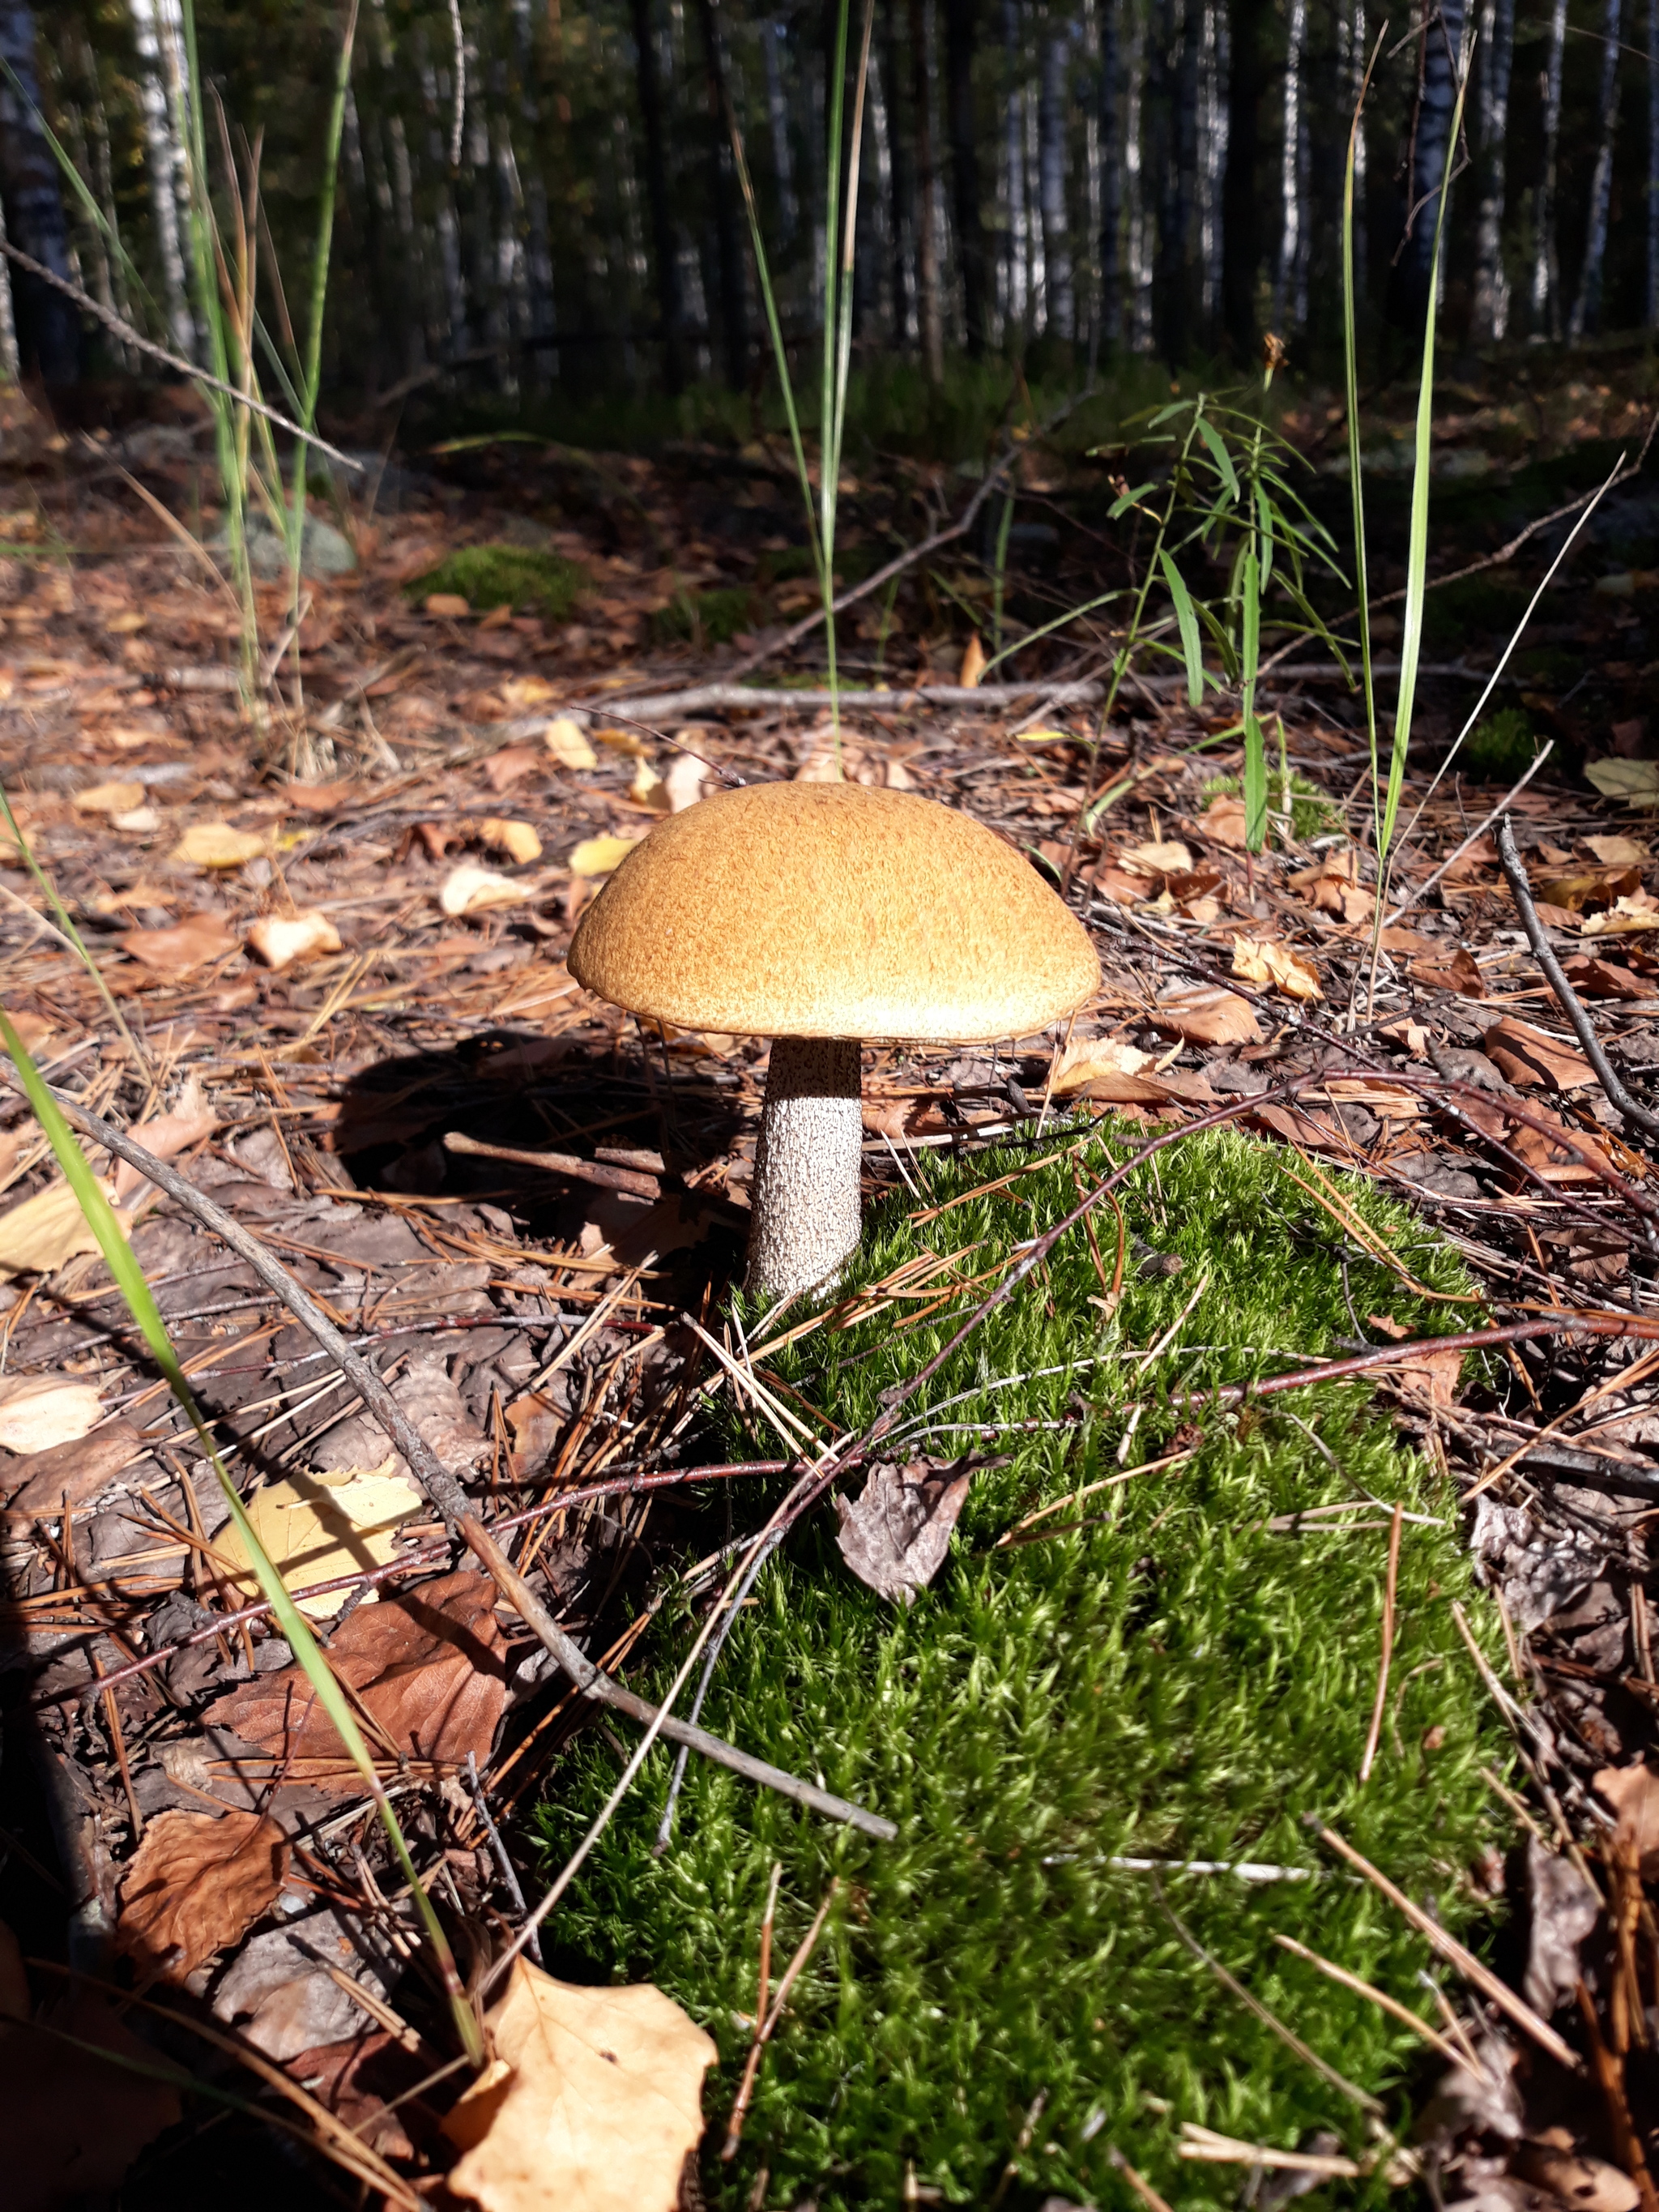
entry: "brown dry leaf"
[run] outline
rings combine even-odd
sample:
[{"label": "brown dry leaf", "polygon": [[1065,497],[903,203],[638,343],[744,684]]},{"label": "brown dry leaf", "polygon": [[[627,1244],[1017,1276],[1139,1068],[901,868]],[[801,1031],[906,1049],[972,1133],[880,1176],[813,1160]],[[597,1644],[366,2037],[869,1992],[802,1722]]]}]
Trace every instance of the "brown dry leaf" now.
[{"label": "brown dry leaf", "polygon": [[195,912],[169,927],[130,930],[118,935],[116,941],[130,957],[160,975],[180,977],[236,950],[236,942],[220,915]]},{"label": "brown dry leaf", "polygon": [[1644,890],[1639,890],[1618,898],[1611,909],[1588,916],[1582,924],[1582,936],[1618,933],[1628,933],[1659,927],[1659,902]]},{"label": "brown dry leaf", "polygon": [[1447,950],[1441,941],[1409,927],[1394,924],[1381,932],[1380,941],[1382,950],[1418,957],[1437,958]]},{"label": "brown dry leaf", "polygon": [[967,1472],[957,1474],[924,1457],[902,1465],[884,1462],[874,1467],[860,1496],[850,1503],[837,1492],[836,1503],[840,1520],[837,1546],[852,1572],[868,1587],[896,1605],[912,1606],[919,1591],[931,1582],[945,1559],[972,1476]]},{"label": "brown dry leaf", "polygon": [[[392,1473],[390,1459],[376,1470],[298,1475],[265,1486],[247,1502],[248,1516],[260,1541],[291,1588],[301,1588],[366,1570],[392,1559],[398,1548],[398,1529],[419,1509],[420,1502],[408,1483]],[[254,1598],[259,1590],[239,1529],[232,1525],[220,1538],[220,1550],[246,1571],[228,1577]],[[350,1591],[340,1590],[295,1601],[313,1618],[329,1618],[340,1610]]]},{"label": "brown dry leaf", "polygon": [[60,1374],[0,1379],[0,1448],[23,1455],[44,1451],[85,1437],[102,1417],[103,1409],[96,1387]]},{"label": "brown dry leaf", "polygon": [[1149,1017],[1156,1027],[1188,1042],[1218,1045],[1261,1042],[1261,1034],[1256,1018],[1248,1001],[1220,987],[1196,986],[1176,988],[1158,1000]]},{"label": "brown dry leaf", "polygon": [[1376,908],[1375,892],[1360,880],[1358,854],[1352,847],[1326,852],[1314,866],[1290,876],[1290,886],[1302,891],[1316,909],[1332,914],[1346,922],[1358,923],[1369,920]]},{"label": "brown dry leaf", "polygon": [[[68,1182],[59,1178],[0,1217],[0,1282],[21,1273],[52,1273],[71,1256],[99,1249],[96,1237]],[[112,1178],[98,1178],[106,1196],[113,1201],[114,1186]],[[118,1212],[115,1218],[124,1234],[131,1234],[131,1217]]]},{"label": "brown dry leaf", "polygon": [[1054,1061],[1050,1091],[1054,1097],[1068,1097],[1099,1076],[1114,1075],[1136,1076],[1152,1065],[1153,1055],[1122,1041],[1104,1037],[1071,1041]]},{"label": "brown dry leaf", "polygon": [[1593,1776],[1594,1787],[1613,1808],[1617,1817],[1617,1840],[1636,1852],[1644,1880],[1651,1880],[1659,1874],[1659,1774],[1640,1761],[1625,1767],[1603,1769]]},{"label": "brown dry leaf", "polygon": [[[542,757],[528,744],[508,745],[483,763],[483,775],[492,793],[500,795],[516,783],[536,771],[542,764]],[[513,687],[502,686],[504,692]]]},{"label": "brown dry leaf", "polygon": [[1453,883],[1463,882],[1474,877],[1498,869],[1498,858],[1495,844],[1491,836],[1483,836],[1450,862],[1443,872],[1443,880]]},{"label": "brown dry leaf", "polygon": [[1581,842],[1605,867],[1644,866],[1650,857],[1649,848],[1638,841],[1626,836],[1588,836]]},{"label": "brown dry leaf", "polygon": [[572,717],[562,715],[550,720],[543,732],[543,743],[547,753],[557,765],[574,769],[591,769],[597,766],[597,756],[583,729]]},{"label": "brown dry leaf", "polygon": [[1461,1351],[1447,1350],[1421,1353],[1388,1371],[1407,1387],[1424,1394],[1436,1405],[1449,1407],[1455,1403],[1465,1356]]},{"label": "brown dry leaf", "polygon": [[978,635],[975,633],[969,639],[963,654],[957,678],[959,686],[965,689],[977,688],[983,674],[988,659]]},{"label": "brown dry leaf", "polygon": [[1485,996],[1484,981],[1480,969],[1467,946],[1460,945],[1451,951],[1437,947],[1435,952],[1410,960],[1409,974],[1414,981],[1431,989],[1447,990],[1458,995],[1478,999]]},{"label": "brown dry leaf", "polygon": [[1642,888],[1640,867],[1626,866],[1539,877],[1531,887],[1535,899],[1577,915],[1589,908],[1606,908],[1619,898]]},{"label": "brown dry leaf", "polygon": [[1121,848],[1113,858],[1129,868],[1156,876],[1179,876],[1192,873],[1194,861],[1188,848],[1179,841],[1145,842]]},{"label": "brown dry leaf", "polygon": [[1246,848],[1245,807],[1242,795],[1224,793],[1214,799],[1195,820],[1199,831],[1208,841],[1240,852]]},{"label": "brown dry leaf", "polygon": [[628,795],[633,804],[655,813],[665,814],[672,811],[671,798],[659,775],[648,759],[641,757],[637,763]]},{"label": "brown dry leaf", "polygon": [[180,2118],[179,2099],[173,2087],[153,2078],[156,2050],[134,2035],[98,1990],[75,1987],[42,2015],[43,2025],[63,2031],[52,2035],[28,2024],[28,1990],[19,1948],[10,1929],[0,1926],[0,2142],[4,2142],[6,2212],[64,2212],[65,2207],[108,2203],[138,2152]]},{"label": "brown dry leaf", "polygon": [[574,875],[591,878],[607,875],[615,870],[641,841],[635,838],[605,834],[584,840],[570,853],[568,865]]},{"label": "brown dry leaf", "polygon": [[[223,1118],[209,1103],[198,1078],[192,1074],[186,1081],[173,1107],[138,1125],[131,1133],[135,1139],[161,1161],[171,1160],[213,1133]],[[137,1193],[155,1188],[147,1177],[124,1160],[116,1164],[114,1180],[116,1206],[125,1207]]]},{"label": "brown dry leaf", "polygon": [[520,903],[529,896],[531,886],[520,879],[514,879],[467,862],[453,869],[438,894],[442,912],[452,918],[459,918],[492,908]]},{"label": "brown dry leaf", "polygon": [[128,1421],[119,1419],[109,1421],[84,1437],[16,1458],[0,1468],[0,1498],[20,1514],[58,1513],[94,1498],[128,1466],[147,1449],[143,1439]]},{"label": "brown dry leaf", "polygon": [[289,2074],[380,2156],[390,2160],[413,2158],[416,2148],[406,2120],[420,2133],[436,2134],[436,2118],[417,2094],[427,2070],[418,2053],[404,2048],[388,2030],[378,2030],[300,2051],[286,2062]]},{"label": "brown dry leaf", "polygon": [[192,823],[169,854],[173,861],[212,870],[225,870],[239,867],[267,852],[267,838],[257,833],[238,830],[224,821]]},{"label": "brown dry leaf", "polygon": [[251,1812],[229,1811],[221,1815],[171,1809],[152,1818],[123,1881],[117,1938],[118,1948],[167,1981],[180,1982],[218,1952],[234,1943],[275,1903],[286,1879],[289,1853],[286,1837],[276,1820]]},{"label": "brown dry leaf", "polygon": [[1311,963],[1288,946],[1273,940],[1239,937],[1233,943],[1231,972],[1240,979],[1255,983],[1269,983],[1286,996],[1301,1000],[1311,1000],[1322,996],[1318,976]]},{"label": "brown dry leaf", "polygon": [[489,2014],[496,2061],[459,2099],[444,2122],[445,2131],[464,2153],[447,2178],[449,2191],[489,2212],[544,2212],[556,2202],[561,2212],[673,2212],[679,2203],[682,2171],[702,2136],[702,2082],[719,2053],[711,2038],[654,1984],[586,1989],[557,1982],[521,1958],[515,1961],[507,1994]]},{"label": "brown dry leaf", "polygon": [[1644,984],[1631,969],[1593,955],[1577,955],[1562,963],[1568,981],[1580,998],[1628,1000],[1642,1000],[1650,995],[1650,988]]},{"label": "brown dry leaf", "polygon": [[317,911],[306,911],[289,916],[265,916],[253,922],[247,932],[247,948],[266,967],[278,973],[295,963],[337,952],[343,948],[337,930],[327,916]]},{"label": "brown dry leaf", "polygon": [[1520,1088],[1534,1087],[1540,1082],[1560,1092],[1592,1085],[1596,1079],[1587,1060],[1575,1048],[1511,1017],[1504,1017],[1486,1031],[1482,1048],[1508,1080]]},{"label": "brown dry leaf", "polygon": [[500,685],[502,696],[516,714],[529,713],[552,702],[556,696],[556,687],[546,678],[534,675],[510,678]]},{"label": "brown dry leaf", "polygon": [[426,596],[422,602],[423,611],[431,617],[460,620],[471,612],[470,602],[459,593],[433,592]]},{"label": "brown dry leaf", "polygon": [[1574,2212],[1634,2212],[1642,2201],[1642,2192],[1634,2180],[1617,2166],[1575,2149],[1571,2137],[1559,2129],[1548,2132],[1565,2137],[1561,2142],[1528,2142],[1517,2146],[1509,2162],[1511,2173],[1545,2194],[1549,2208],[1558,2204],[1572,2207]]},{"label": "brown dry leaf", "polygon": [[71,801],[72,807],[78,812],[116,816],[128,814],[143,805],[146,794],[144,784],[135,781],[118,781],[104,783],[75,794]]},{"label": "brown dry leaf", "polygon": [[1406,1086],[1368,1078],[1334,1078],[1325,1086],[1329,1096],[1337,1104],[1360,1104],[1382,1120],[1409,1121],[1419,1118],[1424,1108],[1419,1095]]},{"label": "brown dry leaf", "polygon": [[1430,1041],[1430,1033],[1426,1028],[1409,1017],[1403,1017],[1381,1027],[1378,1033],[1382,1037],[1402,1046],[1413,1059],[1422,1059],[1426,1054]]},{"label": "brown dry leaf", "polygon": [[514,863],[522,866],[532,864],[542,856],[543,846],[539,835],[530,823],[507,817],[487,817],[480,825],[479,835],[482,842],[487,845],[507,853]]},{"label": "brown dry leaf", "polygon": [[[410,1757],[451,1766],[465,1765],[469,1751],[486,1759],[506,1703],[505,1641],[494,1617],[495,1584],[487,1577],[460,1571],[400,1591],[397,1596],[358,1607],[334,1634],[329,1646],[329,1663],[389,1739]],[[285,1763],[286,1778],[344,1794],[362,1788],[342,1743],[301,1668],[295,1665],[243,1684],[209,1708],[207,1717]]]}]

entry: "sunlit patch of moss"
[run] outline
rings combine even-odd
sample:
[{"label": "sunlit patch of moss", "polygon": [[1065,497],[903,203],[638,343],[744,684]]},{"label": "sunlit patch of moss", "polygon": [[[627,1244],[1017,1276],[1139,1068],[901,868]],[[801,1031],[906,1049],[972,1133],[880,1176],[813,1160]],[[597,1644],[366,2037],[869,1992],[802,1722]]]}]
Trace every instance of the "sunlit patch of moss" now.
[{"label": "sunlit patch of moss", "polygon": [[[1331,803],[1328,793],[1297,770],[1290,777],[1291,835],[1297,844],[1340,830],[1343,825],[1341,811]],[[1223,776],[1210,781],[1203,788],[1202,803],[1206,805],[1218,796],[1239,794],[1243,786],[1237,776]],[[1280,811],[1281,781],[1270,759],[1268,787],[1270,817]]]},{"label": "sunlit patch of moss", "polygon": [[556,623],[569,620],[590,581],[583,566],[548,550],[492,543],[456,549],[434,568],[404,586],[410,597],[422,598],[436,592],[463,597],[475,611],[506,606],[532,611]]}]

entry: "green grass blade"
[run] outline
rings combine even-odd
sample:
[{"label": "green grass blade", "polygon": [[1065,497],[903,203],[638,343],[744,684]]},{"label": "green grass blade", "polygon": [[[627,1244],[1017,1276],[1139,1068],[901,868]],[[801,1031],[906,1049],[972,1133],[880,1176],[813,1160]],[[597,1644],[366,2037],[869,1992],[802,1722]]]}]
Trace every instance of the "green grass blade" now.
[{"label": "green grass blade", "polygon": [[1187,586],[1170,554],[1165,550],[1160,556],[1175,611],[1186,664],[1189,704],[1194,708],[1201,706],[1205,682],[1200,636],[1194,605]]},{"label": "green grass blade", "polygon": [[1342,210],[1341,251],[1346,407],[1354,547],[1354,585],[1358,611],[1363,698],[1365,715],[1372,799],[1374,837],[1380,850],[1382,825],[1379,745],[1369,606],[1368,552],[1363,479],[1358,354],[1358,310],[1354,246],[1358,142],[1366,94],[1387,27],[1376,43],[1357,100],[1347,142]]},{"label": "green grass blade", "polygon": [[15,1065],[24,1092],[149,1352],[190,1421],[218,1480],[258,1582],[293,1652],[376,1803],[437,1957],[463,2045],[473,2063],[483,2063],[483,2045],[477,2019],[464,1996],[449,1945],[415,1868],[395,1813],[386,1796],[356,1720],[311,1630],[262,1544],[220,1457],[139,1262],[122,1235],[112,1208],[78,1140],[3,1008],[0,1008],[0,1040]]},{"label": "green grass blade", "polygon": [[152,1066],[149,1055],[140,1048],[55,886],[39,863],[14,814],[3,786],[0,786],[0,813],[31,874],[50,905],[58,927],[88,970],[118,1033],[132,1058],[135,1068],[149,1073]]},{"label": "green grass blade", "polygon": [[1243,703],[1242,716],[1245,742],[1243,789],[1247,849],[1253,854],[1262,850],[1267,834],[1267,791],[1264,734],[1255,710],[1255,692],[1260,654],[1260,608],[1261,574],[1256,552],[1252,546],[1245,554],[1243,565],[1243,604],[1241,649]]}]

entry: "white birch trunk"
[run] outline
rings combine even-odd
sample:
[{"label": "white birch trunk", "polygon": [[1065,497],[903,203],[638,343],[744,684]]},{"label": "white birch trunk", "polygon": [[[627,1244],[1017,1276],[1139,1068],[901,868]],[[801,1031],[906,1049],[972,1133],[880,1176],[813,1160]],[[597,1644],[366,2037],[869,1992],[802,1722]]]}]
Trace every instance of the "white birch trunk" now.
[{"label": "white birch trunk", "polygon": [[1283,332],[1289,319],[1305,319],[1305,298],[1301,299],[1302,313],[1298,315],[1300,272],[1303,267],[1303,67],[1307,16],[1306,0],[1290,0],[1285,83],[1280,173],[1281,224],[1272,309],[1275,328]]},{"label": "white birch trunk", "polygon": [[1576,343],[1600,325],[1618,104],[1617,76],[1622,26],[1622,0],[1607,0],[1604,14],[1596,159],[1592,178],[1584,261],[1569,322],[1569,337]]},{"label": "white birch trunk", "polygon": [[1230,120],[1226,93],[1230,63],[1228,15],[1212,0],[1204,0],[1199,100],[1199,237],[1201,276],[1200,298],[1206,343],[1210,341],[1221,310],[1223,235],[1221,196],[1226,163]]},{"label": "white birch trunk", "polygon": [[1067,173],[1068,70],[1071,33],[1069,26],[1052,31],[1045,44],[1039,122],[1042,240],[1048,329],[1067,341],[1075,336],[1075,294],[1066,193]]},{"label": "white birch trunk", "polygon": [[1003,309],[1005,324],[1003,343],[1009,349],[1017,351],[1025,333],[1030,301],[1030,269],[1027,258],[1024,131],[1018,0],[1003,0],[1003,21],[1006,76],[1001,160],[1006,238]]},{"label": "white birch trunk", "polygon": [[1128,33],[1124,44],[1125,101],[1122,163],[1128,269],[1128,343],[1133,352],[1150,353],[1154,343],[1152,218],[1145,183],[1142,145],[1147,50],[1146,0],[1124,0]]},{"label": "white birch trunk", "polygon": [[1559,293],[1556,233],[1556,194],[1563,69],[1568,0],[1553,0],[1546,64],[1540,80],[1543,160],[1534,199],[1534,255],[1530,296],[1532,335],[1559,337]]},{"label": "white birch trunk", "polygon": [[[16,385],[21,368],[10,276],[10,260],[0,252],[0,380],[9,385]],[[6,236],[3,207],[0,205],[0,243]]]},{"label": "white birch trunk", "polygon": [[163,306],[173,349],[190,359],[198,358],[198,337],[189,301],[183,245],[189,203],[188,161],[183,127],[185,76],[177,0],[128,0],[140,67],[138,85],[156,250],[161,268]]},{"label": "white birch trunk", "polygon": [[1514,0],[1484,0],[1481,20],[1480,134],[1480,191],[1477,225],[1476,268],[1471,331],[1476,341],[1501,341],[1507,334],[1510,288],[1502,259],[1509,107],[1514,32]]}]

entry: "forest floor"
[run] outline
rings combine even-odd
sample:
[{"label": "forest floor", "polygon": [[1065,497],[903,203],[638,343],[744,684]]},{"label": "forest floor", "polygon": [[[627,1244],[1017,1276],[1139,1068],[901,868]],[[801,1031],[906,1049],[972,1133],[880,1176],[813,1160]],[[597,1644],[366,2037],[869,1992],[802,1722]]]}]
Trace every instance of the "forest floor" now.
[{"label": "forest floor", "polygon": [[[694,801],[706,764],[750,781],[834,773],[823,708],[785,696],[733,708],[705,688],[751,679],[786,695],[820,671],[796,499],[781,447],[684,447],[645,457],[500,443],[377,462],[367,495],[322,506],[301,622],[252,732],[235,689],[238,614],[224,588],[131,481],[198,518],[206,441],[190,421],[57,435],[15,401],[0,428],[0,781],[124,1014],[129,1042],[54,929],[20,854],[0,849],[3,1004],[50,1080],[132,1129],[249,1228],[353,1336],[443,1459],[476,1468],[475,1500],[562,1624],[617,1670],[651,1619],[654,1562],[681,1558],[710,1510],[628,1485],[670,1474],[712,1370],[684,1312],[714,1328],[740,1252],[768,1048],[763,1039],[643,1035],[562,964],[585,902],[629,846]],[[1272,851],[1243,852],[1234,702],[1193,711],[1175,684],[1133,680],[1099,741],[1062,684],[1098,677],[1108,634],[1084,623],[1019,664],[1021,690],[923,703],[1000,617],[984,528],[911,569],[843,623],[842,680],[892,697],[847,712],[845,771],[970,811],[1048,870],[1090,927],[1103,968],[1097,995],[1064,1036],[1022,1040],[1017,1054],[869,1051],[864,1056],[868,1193],[902,1192],[916,1152],[1023,1142],[1059,1111],[1107,1114],[1149,1139],[1225,1112],[1285,1154],[1341,1241],[1365,1235],[1330,1176],[1351,1173],[1408,1202],[1480,1285],[1489,1323],[1537,1325],[1461,1380],[1445,1358],[1408,1345],[1375,1378],[1403,1429],[1461,1494],[1480,1572],[1503,1608],[1509,1678],[1468,1680],[1513,1729],[1523,1792],[1507,1868],[1471,1874],[1501,1981],[1457,1984],[1447,2069],[1416,2153],[1445,2202],[1654,2210],[1659,1676],[1645,1529],[1659,1503],[1651,1145],[1606,1092],[1539,967],[1487,820],[1531,759],[1538,732],[1552,757],[1509,805],[1540,921],[1618,1076],[1659,1107],[1659,877],[1640,801],[1659,798],[1659,489],[1650,470],[1613,491],[1542,605],[1488,732],[1486,773],[1428,781],[1566,526],[1431,599],[1431,662],[1374,978],[1376,907],[1364,725],[1335,675],[1296,647],[1263,705],[1280,718],[1295,788]],[[429,2069],[373,1808],[337,1748],[294,1718],[284,1669],[205,1468],[14,1091],[0,1120],[0,1498],[9,1590],[0,1992],[57,2033],[15,2039],[0,2092],[30,2203],[114,2186],[125,2205],[293,2196],[301,2175],[251,2113],[194,2104],[183,2122],[174,2090],[91,2055],[160,2051],[325,2147],[331,2110],[391,2171],[429,2185],[455,2153],[436,2126],[453,2079],[390,2109]],[[578,1716],[521,1619],[465,1571],[421,1605],[354,1600],[459,1565],[385,1436],[246,1262],[118,1169],[117,1203],[232,1466],[287,1507],[293,1568],[307,1585],[342,1579],[353,1598],[331,1650],[349,1660],[423,1869],[481,1948],[519,1917],[495,1826],[532,1893],[540,1863],[526,1823]],[[1447,407],[1433,571],[1482,564],[1536,517],[1592,491],[1640,443],[1640,364],[1589,369],[1564,397],[1472,386]],[[1009,636],[1110,584],[1123,558],[1105,532],[1115,463],[1032,442],[1024,455],[1000,619]],[[848,578],[940,530],[974,489],[970,476],[898,457],[872,459],[844,491]],[[1197,2172],[1363,2189],[1328,2146],[1192,2146]],[[507,545],[538,591],[580,594],[564,610],[487,609],[455,591],[455,555]],[[1353,1313],[1352,1354],[1382,1353],[1388,1317]],[[1322,457],[1322,405],[1292,411],[1288,427]],[[284,630],[282,586],[259,586],[267,638]],[[371,1469],[331,1498],[305,1472]]]}]

